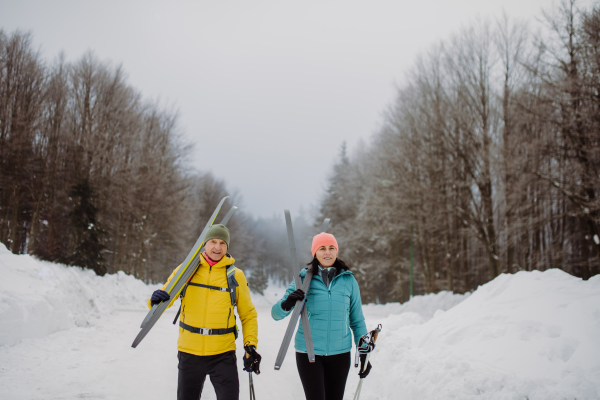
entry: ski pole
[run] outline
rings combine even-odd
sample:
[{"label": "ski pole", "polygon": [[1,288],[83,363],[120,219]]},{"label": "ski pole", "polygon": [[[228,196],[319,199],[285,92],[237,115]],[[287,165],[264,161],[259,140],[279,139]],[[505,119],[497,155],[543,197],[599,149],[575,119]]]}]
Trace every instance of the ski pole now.
[{"label": "ski pole", "polygon": [[[366,339],[369,345],[373,345],[377,339],[378,335],[382,328],[380,323],[377,328],[365,335]],[[358,386],[354,396],[353,400],[359,400],[359,399],[364,378],[360,378]],[[366,354],[364,365],[363,363],[363,368],[360,372],[362,373],[367,367],[370,356],[371,350]],[[360,355],[359,349],[357,348],[355,363],[355,367],[358,367],[358,362]],[[373,346],[367,346],[372,347]]]},{"label": "ski pole", "polygon": [[250,400],[256,400],[254,389],[252,374],[252,372],[249,372],[249,380],[250,396]]}]

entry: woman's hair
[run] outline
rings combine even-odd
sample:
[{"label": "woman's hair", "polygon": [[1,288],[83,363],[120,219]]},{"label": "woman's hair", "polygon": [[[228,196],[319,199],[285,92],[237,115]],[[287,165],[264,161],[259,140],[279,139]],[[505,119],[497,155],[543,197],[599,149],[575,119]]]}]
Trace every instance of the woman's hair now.
[{"label": "woman's hair", "polygon": [[[336,258],[336,260],[332,266],[336,268],[336,275],[340,273],[344,270],[349,270],[349,268],[345,263],[345,262],[338,258]],[[308,265],[312,265],[313,269],[313,271],[318,271],[319,262],[317,258],[315,256],[312,261],[306,264]]]}]

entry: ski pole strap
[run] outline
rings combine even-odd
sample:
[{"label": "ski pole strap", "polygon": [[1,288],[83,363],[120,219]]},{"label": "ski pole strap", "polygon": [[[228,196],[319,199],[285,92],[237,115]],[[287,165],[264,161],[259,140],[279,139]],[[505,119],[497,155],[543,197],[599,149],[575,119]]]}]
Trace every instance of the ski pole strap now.
[{"label": "ski pole strap", "polygon": [[238,335],[237,331],[237,325],[230,328],[220,329],[203,328],[199,328],[193,327],[184,323],[184,322],[180,321],[179,326],[185,330],[198,334],[203,335],[222,335],[232,333],[234,333],[236,340]]}]

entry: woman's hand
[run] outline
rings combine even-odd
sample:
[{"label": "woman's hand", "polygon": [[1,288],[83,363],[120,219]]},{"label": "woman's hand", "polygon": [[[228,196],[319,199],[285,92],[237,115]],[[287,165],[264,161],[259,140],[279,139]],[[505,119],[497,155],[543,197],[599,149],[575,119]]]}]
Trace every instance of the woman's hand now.
[{"label": "woman's hand", "polygon": [[302,300],[305,296],[304,290],[298,289],[291,293],[290,293],[288,297],[281,304],[283,310],[287,311],[291,310],[298,300]]},{"label": "woman's hand", "polygon": [[361,354],[360,357],[360,371],[358,375],[362,379],[366,377],[369,374],[372,367],[370,362],[369,360],[365,369],[364,364],[366,360],[367,354]]}]

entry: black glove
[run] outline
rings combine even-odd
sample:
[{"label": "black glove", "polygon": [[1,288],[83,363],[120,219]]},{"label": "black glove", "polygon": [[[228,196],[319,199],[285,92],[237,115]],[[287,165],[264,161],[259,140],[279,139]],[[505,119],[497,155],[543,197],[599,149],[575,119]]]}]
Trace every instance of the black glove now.
[{"label": "black glove", "polygon": [[170,300],[170,295],[165,291],[161,290],[157,290],[153,292],[153,293],[150,300],[151,300],[151,305],[159,304],[159,303]]},{"label": "black glove", "polygon": [[259,369],[262,356],[258,353],[253,345],[248,345],[244,347],[245,353],[243,357],[244,371],[249,372],[253,372],[258,375],[260,373],[260,369]]},{"label": "black glove", "polygon": [[298,289],[291,293],[290,293],[288,297],[281,304],[283,310],[288,311],[292,309],[295,305],[298,300],[302,300],[305,296],[304,290]]},{"label": "black glove", "polygon": [[369,373],[372,367],[370,361],[367,364],[366,368],[364,368],[364,365],[366,360],[367,354],[361,354],[360,357],[360,371],[364,371],[358,374],[361,379],[365,378]]}]

